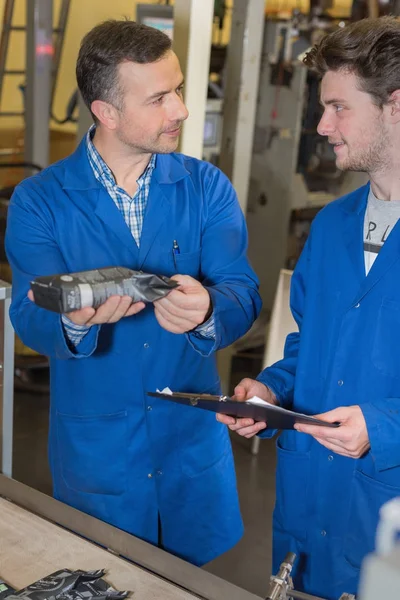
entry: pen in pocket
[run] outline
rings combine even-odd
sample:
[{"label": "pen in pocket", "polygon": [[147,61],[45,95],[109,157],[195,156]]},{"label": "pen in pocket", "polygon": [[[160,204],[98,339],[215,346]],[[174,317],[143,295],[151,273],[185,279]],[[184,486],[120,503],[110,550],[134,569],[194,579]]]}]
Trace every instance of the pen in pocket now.
[{"label": "pen in pocket", "polygon": [[180,249],[177,240],[173,240],[173,244],[172,251],[174,263],[175,269],[177,269],[176,256],[176,255],[180,254]]}]

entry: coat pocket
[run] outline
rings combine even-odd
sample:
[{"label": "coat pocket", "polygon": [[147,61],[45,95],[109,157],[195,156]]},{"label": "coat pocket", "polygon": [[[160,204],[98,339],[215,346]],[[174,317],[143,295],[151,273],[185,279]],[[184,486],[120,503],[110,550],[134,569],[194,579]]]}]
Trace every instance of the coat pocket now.
[{"label": "coat pocket", "polygon": [[201,271],[201,250],[196,251],[188,253],[172,254],[173,266],[173,272],[176,274],[189,275],[194,278],[198,279]]},{"label": "coat pocket", "polygon": [[287,532],[292,535],[300,541],[306,540],[306,526],[309,519],[308,501],[308,497],[310,485],[310,471],[311,465],[309,452],[300,452],[296,450],[288,450],[282,447],[282,439],[279,437],[276,444],[277,448],[276,498],[276,503],[274,513],[274,527]]},{"label": "coat pocket", "polygon": [[400,303],[389,299],[384,299],[379,309],[377,317],[376,326],[372,350],[372,361],[375,367],[384,374],[393,377],[400,378],[400,358],[394,346],[395,341],[400,338]]},{"label": "coat pocket", "polygon": [[381,506],[386,502],[397,496],[400,496],[400,487],[388,485],[377,481],[359,471],[355,471],[354,478],[351,485],[351,496],[347,534],[344,540],[344,556],[347,562],[356,569],[360,569],[361,563],[366,554],[372,552],[375,546],[375,539],[376,531],[379,519],[379,511]]},{"label": "coat pocket", "polygon": [[86,493],[110,495],[120,495],[126,491],[127,483],[128,413],[124,411],[115,414],[83,416],[57,413],[58,450],[62,476],[67,486],[73,490]]}]

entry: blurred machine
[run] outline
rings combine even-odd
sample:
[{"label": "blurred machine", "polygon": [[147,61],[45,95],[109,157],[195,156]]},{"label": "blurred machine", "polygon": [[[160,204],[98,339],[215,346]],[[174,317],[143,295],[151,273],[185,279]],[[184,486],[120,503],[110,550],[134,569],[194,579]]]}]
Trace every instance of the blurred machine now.
[{"label": "blurred machine", "polygon": [[[315,74],[309,71],[302,63],[303,53],[325,34],[344,23],[315,13],[311,19],[295,10],[290,20],[266,19],[264,27],[253,143],[249,172],[238,161],[234,177],[238,180],[248,177],[249,182],[248,191],[244,203],[249,233],[249,257],[260,279],[260,287],[265,310],[271,310],[280,268],[293,268],[300,250],[289,252],[292,260],[288,262],[288,233],[293,211],[311,210],[312,216],[326,203],[366,183],[366,175],[358,173],[343,173],[336,168],[334,152],[326,139],[318,135],[317,128],[322,112],[319,102],[319,82]],[[226,142],[231,124],[227,123],[224,115],[224,130],[222,144],[222,153],[226,150]],[[307,226],[301,230],[301,237],[306,238]]]},{"label": "blurred machine", "polygon": [[[62,0],[58,4],[59,9],[57,26],[53,29],[53,0],[26,0],[26,25],[16,25],[14,17],[15,0],[5,0],[0,41],[0,103],[2,99],[2,91],[10,78],[16,82],[23,95],[22,110],[8,110],[2,103],[0,117],[22,117],[25,125],[24,156],[26,163],[34,163],[44,168],[49,164],[49,124],[50,118],[61,124],[73,119],[73,114],[76,104],[76,92],[73,93],[68,104],[65,118],[60,119],[55,116],[52,108],[57,82],[58,73],[61,59],[71,0]],[[25,68],[21,69],[11,68],[13,57],[9,55],[9,43],[13,35],[25,36],[26,46]]]},{"label": "blurred machine", "polygon": [[[203,159],[218,165],[222,130],[223,98],[222,81],[226,55],[226,47],[220,44],[213,44],[211,48],[209,79],[203,141]],[[169,4],[155,4],[139,3],[136,8],[136,21],[161,30],[173,40],[174,16],[174,7]],[[224,2],[215,2],[214,9],[214,25],[220,29],[222,29],[226,10]]]}]

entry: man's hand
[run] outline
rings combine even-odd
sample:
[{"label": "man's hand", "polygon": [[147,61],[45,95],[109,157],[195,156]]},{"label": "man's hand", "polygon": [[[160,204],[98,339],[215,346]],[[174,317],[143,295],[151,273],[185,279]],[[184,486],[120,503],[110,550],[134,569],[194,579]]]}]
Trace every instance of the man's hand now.
[{"label": "man's hand", "polygon": [[340,427],[336,428],[330,428],[318,426],[301,424],[296,424],[295,429],[300,432],[307,433],[311,435],[322,445],[338,454],[356,459],[364,455],[370,449],[370,443],[365,420],[362,412],[360,406],[351,406],[349,407],[340,407],[331,411],[315,416],[320,419],[331,422],[337,421],[341,423]]},{"label": "man's hand", "polygon": [[[132,303],[132,299],[128,296],[111,296],[106,302],[96,309],[88,307],[68,313],[66,316],[74,323],[78,325],[82,325],[91,326],[97,324],[114,323],[125,317],[129,317],[138,313],[145,308],[145,303],[141,302]],[[34,303],[34,296],[32,290],[29,290],[28,297]]]},{"label": "man's hand", "polygon": [[180,334],[185,333],[194,329],[199,325],[205,322],[211,315],[212,309],[210,295],[200,282],[187,275],[175,275],[170,278],[180,283],[178,288],[174,289],[165,297],[154,302],[155,315],[160,326],[173,333]]},{"label": "man's hand", "polygon": [[[245,378],[237,385],[234,391],[234,399],[241,401],[245,401],[255,396],[256,396],[272,404],[277,404],[276,397],[267,386],[253,379]],[[233,417],[220,414],[217,414],[217,420],[229,426],[230,430],[235,431],[240,435],[247,438],[251,438],[260,431],[266,428],[267,424],[264,422],[259,422],[255,423],[253,419],[245,418],[240,418],[236,419]]]}]

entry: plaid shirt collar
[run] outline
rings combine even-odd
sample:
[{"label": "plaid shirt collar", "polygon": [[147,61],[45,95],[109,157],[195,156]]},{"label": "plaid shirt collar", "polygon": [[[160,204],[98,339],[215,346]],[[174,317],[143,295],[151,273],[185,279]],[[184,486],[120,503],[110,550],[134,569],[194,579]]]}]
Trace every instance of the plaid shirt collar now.
[{"label": "plaid shirt collar", "polygon": [[[92,141],[96,130],[96,126],[94,123],[89,129],[86,135],[86,145],[89,162],[96,177],[106,188],[111,186],[118,189],[118,185],[112,172],[97,150]],[[137,180],[139,191],[145,180],[151,178],[151,176],[156,164],[156,154],[152,154],[149,162],[144,172]]]}]

